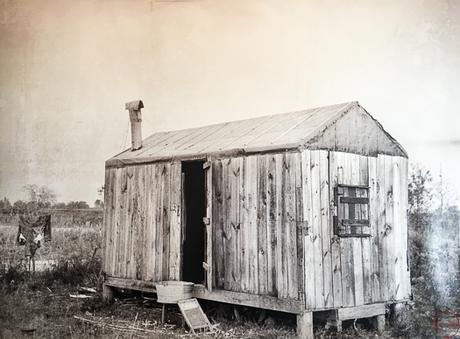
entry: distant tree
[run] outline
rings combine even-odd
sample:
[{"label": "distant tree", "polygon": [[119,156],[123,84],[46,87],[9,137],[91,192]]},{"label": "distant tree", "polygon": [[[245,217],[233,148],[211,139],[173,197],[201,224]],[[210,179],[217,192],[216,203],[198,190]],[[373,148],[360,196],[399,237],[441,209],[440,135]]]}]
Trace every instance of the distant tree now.
[{"label": "distant tree", "polygon": [[431,215],[430,213],[432,201],[432,190],[431,186],[432,178],[430,171],[424,169],[416,165],[411,168],[411,172],[409,176],[408,191],[409,214],[408,218],[410,239],[411,271],[414,277],[418,277],[422,275],[426,265],[424,254],[428,252],[427,241],[431,227]]},{"label": "distant tree", "polygon": [[67,202],[66,207],[68,209],[88,209],[90,208],[87,202],[83,201],[72,201],[68,203]]},{"label": "distant tree", "polygon": [[435,209],[435,214],[439,217],[443,217],[444,213],[451,207],[456,206],[457,198],[456,193],[451,188],[441,169],[436,179],[433,183],[433,202]]},{"label": "distant tree", "polygon": [[12,213],[13,208],[9,200],[8,200],[5,196],[3,200],[0,200],[0,212],[4,214],[8,214]]},{"label": "distant tree", "polygon": [[46,186],[39,186],[35,184],[28,184],[23,187],[23,189],[26,193],[27,197],[27,208],[29,212],[43,208],[50,208],[56,201],[56,195],[53,190]]},{"label": "distant tree", "polygon": [[101,210],[104,206],[104,204],[102,200],[98,199],[96,200],[95,200],[94,204],[95,208],[100,208]]},{"label": "distant tree", "polygon": [[66,203],[62,202],[57,202],[59,203],[55,203],[53,206],[54,209],[65,209],[66,207]]},{"label": "distant tree", "polygon": [[413,217],[417,223],[416,226],[422,226],[419,222],[421,223],[423,218],[428,214],[431,208],[432,198],[432,191],[431,187],[432,177],[430,171],[419,167],[420,166],[414,166],[409,177],[408,192],[409,213]]},{"label": "distant tree", "polygon": [[27,209],[27,203],[21,200],[17,200],[19,201],[14,202],[13,207],[13,212],[16,214],[21,214],[26,213]]}]

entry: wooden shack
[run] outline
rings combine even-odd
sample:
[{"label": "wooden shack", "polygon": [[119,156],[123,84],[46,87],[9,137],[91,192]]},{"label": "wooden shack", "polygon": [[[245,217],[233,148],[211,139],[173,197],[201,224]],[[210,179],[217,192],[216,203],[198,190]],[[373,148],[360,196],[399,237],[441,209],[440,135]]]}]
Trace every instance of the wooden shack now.
[{"label": "wooden shack", "polygon": [[[112,288],[124,288],[155,292],[155,282],[170,280],[190,281],[195,283],[194,295],[198,298],[297,314],[299,335],[312,337],[312,313],[321,311],[327,315],[329,322],[340,330],[342,320],[375,317],[380,328],[384,323],[385,305],[406,301],[411,295],[407,247],[407,153],[357,101],[342,104],[176,131],[158,132],[141,141],[139,131],[133,131],[133,147],[106,161],[105,178],[104,249],[105,296],[110,298]],[[134,128],[140,128],[142,102],[127,104]]]}]

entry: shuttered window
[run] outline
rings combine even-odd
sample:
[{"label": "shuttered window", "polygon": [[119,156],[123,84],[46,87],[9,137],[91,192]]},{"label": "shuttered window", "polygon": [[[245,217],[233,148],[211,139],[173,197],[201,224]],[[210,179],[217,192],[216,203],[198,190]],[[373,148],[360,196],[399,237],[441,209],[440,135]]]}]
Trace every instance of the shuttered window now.
[{"label": "shuttered window", "polygon": [[335,203],[337,210],[337,214],[334,218],[334,234],[342,237],[365,237],[370,236],[369,211],[369,188],[365,186],[354,186],[338,185],[335,189]]}]

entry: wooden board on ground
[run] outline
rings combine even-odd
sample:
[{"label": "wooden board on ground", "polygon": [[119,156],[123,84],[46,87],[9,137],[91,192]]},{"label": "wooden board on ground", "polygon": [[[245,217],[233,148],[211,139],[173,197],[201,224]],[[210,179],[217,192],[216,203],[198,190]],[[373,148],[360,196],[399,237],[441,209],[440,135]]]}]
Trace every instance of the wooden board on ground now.
[{"label": "wooden board on ground", "polygon": [[201,332],[212,332],[213,330],[212,326],[209,321],[202,309],[196,298],[192,298],[190,299],[182,300],[178,302],[179,308],[187,324],[194,334],[197,329]]}]

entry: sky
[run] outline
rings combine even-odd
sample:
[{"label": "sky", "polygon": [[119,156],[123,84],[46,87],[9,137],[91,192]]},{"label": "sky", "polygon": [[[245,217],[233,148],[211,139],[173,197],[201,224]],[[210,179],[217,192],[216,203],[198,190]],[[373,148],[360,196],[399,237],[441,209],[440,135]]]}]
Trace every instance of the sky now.
[{"label": "sky", "polygon": [[357,100],[407,149],[411,162],[419,163],[437,173],[441,169],[451,188],[460,191],[460,1],[434,0],[381,1],[349,0],[302,1],[260,0],[204,1],[200,0],[164,1],[92,0],[0,0],[0,195],[15,200],[23,197],[22,185],[29,184],[47,185],[55,191],[61,201],[84,200],[92,204],[98,197],[98,188],[104,184],[104,161],[129,146],[128,115],[123,103],[138,99],[143,99],[143,136],[157,131],[179,129]]}]

